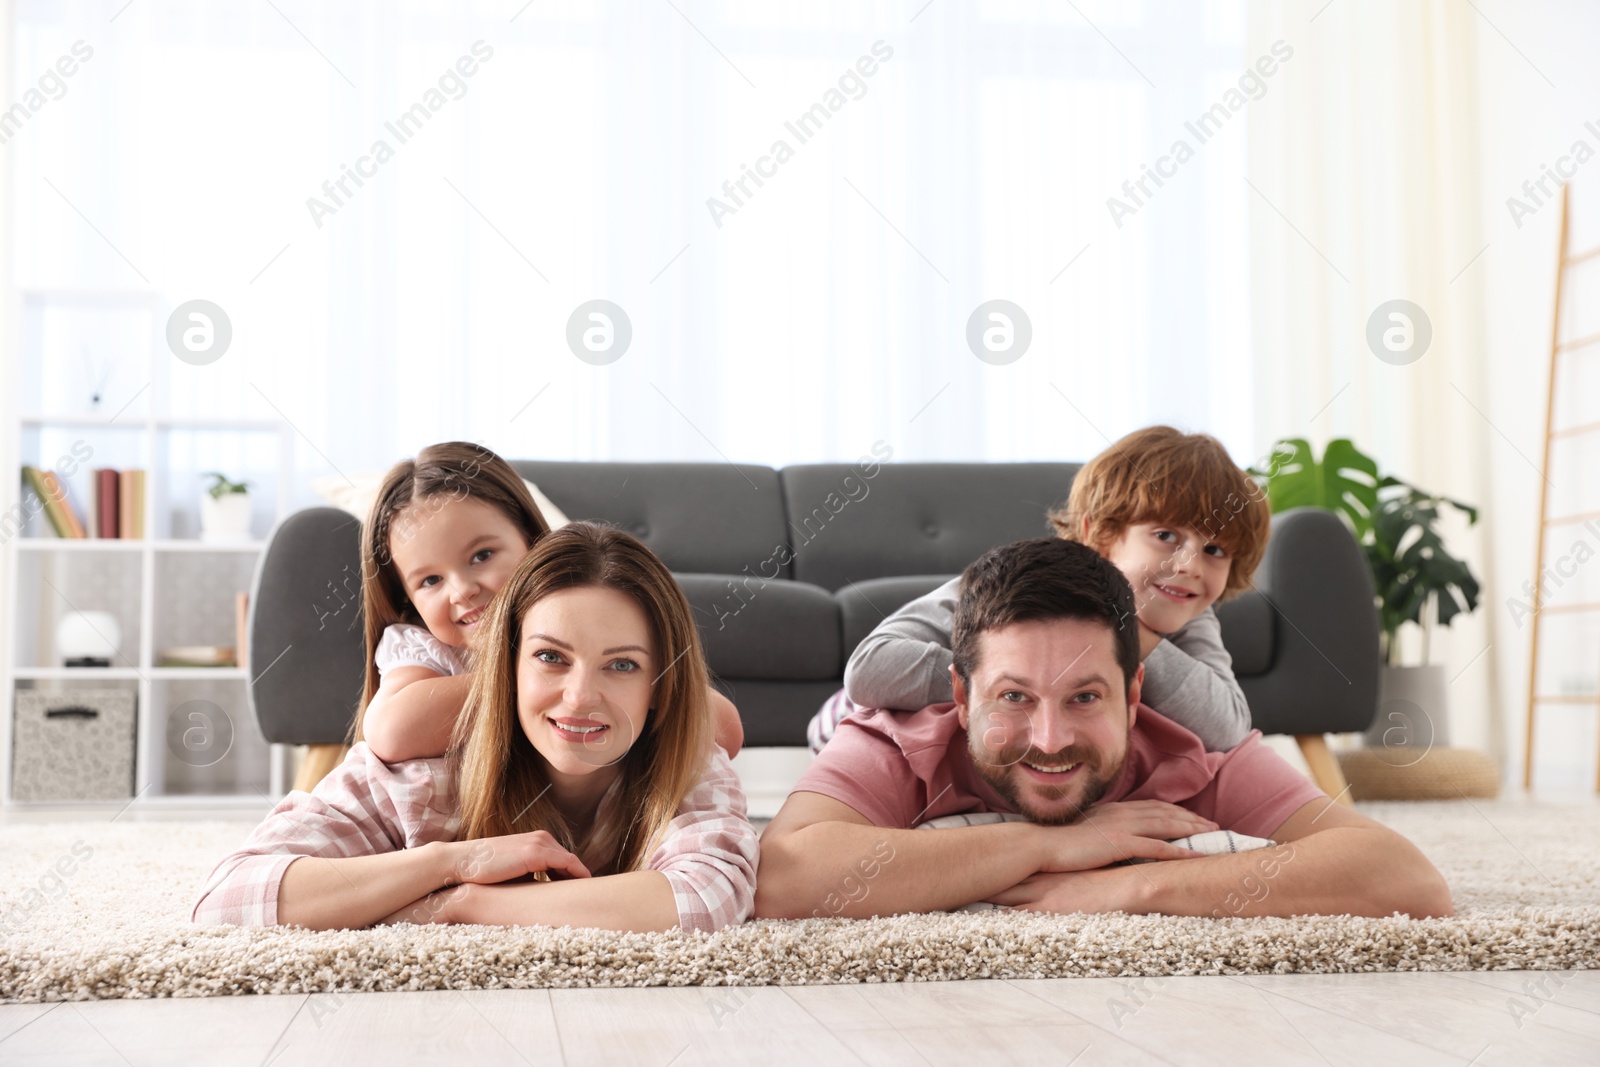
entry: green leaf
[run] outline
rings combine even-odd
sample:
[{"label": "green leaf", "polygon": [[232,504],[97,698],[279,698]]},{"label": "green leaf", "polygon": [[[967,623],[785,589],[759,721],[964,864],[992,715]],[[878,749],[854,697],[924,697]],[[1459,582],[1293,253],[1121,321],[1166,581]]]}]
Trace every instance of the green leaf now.
[{"label": "green leaf", "polygon": [[1477,507],[1429,493],[1392,476],[1378,474],[1376,463],[1346,438],[1331,440],[1319,462],[1306,439],[1290,438],[1277,442],[1267,470],[1249,470],[1264,484],[1273,513],[1304,506],[1319,507],[1343,515],[1352,528],[1372,571],[1380,620],[1390,650],[1399,627],[1406,622],[1420,623],[1431,597],[1441,626],[1477,608],[1480,586],[1466,564],[1449,553],[1436,527],[1446,503],[1466,516],[1469,526],[1477,523]]},{"label": "green leaf", "polygon": [[1347,439],[1340,438],[1330,442],[1319,462],[1310,443],[1303,439],[1285,439],[1275,446],[1270,471],[1251,471],[1265,479],[1271,510],[1275,513],[1296,507],[1309,506],[1332,510],[1345,516],[1359,540],[1365,540],[1378,499],[1378,490],[1381,485],[1375,461],[1361,452]]}]

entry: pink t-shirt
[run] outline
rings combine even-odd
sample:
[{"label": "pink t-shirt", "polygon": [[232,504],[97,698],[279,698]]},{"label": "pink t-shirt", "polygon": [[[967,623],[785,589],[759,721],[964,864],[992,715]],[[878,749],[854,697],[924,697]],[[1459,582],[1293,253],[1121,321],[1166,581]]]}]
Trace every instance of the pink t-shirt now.
[{"label": "pink t-shirt", "polygon": [[[980,776],[969,755],[967,733],[960,725],[955,704],[943,702],[912,713],[878,710],[863,712],[841,722],[836,733],[800,779],[794,790],[820,793],[844,803],[880,827],[910,828],[940,816],[984,812],[1018,813]],[[1220,828],[1266,839],[1300,807],[1326,794],[1265,746],[1257,729],[1230,751],[1209,753],[1196,735],[1141,703],[1129,738],[1128,753],[1121,771],[1099,803],[1154,799],[1176,804],[1216,822]]]}]

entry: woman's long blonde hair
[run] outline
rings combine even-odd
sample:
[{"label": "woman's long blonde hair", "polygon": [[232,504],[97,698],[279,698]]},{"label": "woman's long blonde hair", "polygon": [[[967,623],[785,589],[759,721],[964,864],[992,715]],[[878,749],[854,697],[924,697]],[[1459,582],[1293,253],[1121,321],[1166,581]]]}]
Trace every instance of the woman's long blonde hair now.
[{"label": "woman's long blonde hair", "polygon": [[[591,522],[574,522],[542,537],[492,603],[475,665],[473,687],[450,744],[449,759],[462,813],[459,839],[478,839],[543,829],[588,863],[595,876],[641,869],[658,839],[704,771],[713,738],[707,665],[689,604],[669,570],[647,546],[626,532]],[[551,783],[543,760],[521,728],[517,698],[517,672],[521,657],[523,620],[534,604],[557,591],[585,586],[615,589],[635,599],[649,621],[656,646],[652,666],[663,665],[653,685],[651,709],[638,738],[618,762],[622,781],[610,816],[580,841],[547,792]]]},{"label": "woman's long blonde hair", "polygon": [[[531,548],[550,528],[519,474],[506,461],[487,448],[470,442],[445,442],[422,449],[413,460],[400,461],[385,475],[362,530],[362,595],[366,659],[363,692],[350,732],[350,743],[363,740],[363,717],[381,682],[374,656],[387,627],[401,623],[424,625],[406,593],[391,552],[390,538],[396,516],[415,503],[420,509],[443,507],[453,500],[471,498],[496,508],[519,530]],[[426,521],[426,515],[419,515],[416,521]]]}]

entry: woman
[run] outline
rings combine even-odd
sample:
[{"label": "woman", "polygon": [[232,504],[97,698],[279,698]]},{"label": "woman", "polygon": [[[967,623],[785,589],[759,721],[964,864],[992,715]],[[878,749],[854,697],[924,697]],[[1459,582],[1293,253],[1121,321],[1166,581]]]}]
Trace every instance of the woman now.
[{"label": "woman", "polygon": [[758,847],[739,782],[725,753],[713,744],[707,670],[689,606],[670,572],[648,548],[627,533],[590,523],[574,523],[541,537],[489,608],[478,673],[445,757],[384,764],[361,741],[313,793],[293,792],[277,805],[244,846],[215,868],[192,912],[193,921],[256,925],[296,924],[315,929],[362,927],[385,921],[588,926],[618,930],[715,929],[742,921],[752,912]]}]

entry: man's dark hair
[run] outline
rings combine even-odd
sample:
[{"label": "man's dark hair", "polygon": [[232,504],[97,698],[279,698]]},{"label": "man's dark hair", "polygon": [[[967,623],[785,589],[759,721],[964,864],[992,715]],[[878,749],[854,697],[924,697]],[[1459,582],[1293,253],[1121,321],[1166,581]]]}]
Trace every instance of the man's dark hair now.
[{"label": "man's dark hair", "polygon": [[990,550],[963,571],[951,634],[954,663],[963,681],[969,685],[978,660],[978,638],[984,632],[1027,621],[1062,619],[1102,620],[1113,632],[1117,658],[1127,686],[1140,664],[1138,631],[1133,594],[1125,575],[1113,564],[1086,545],[1057,538],[1038,538],[1011,543]]}]

